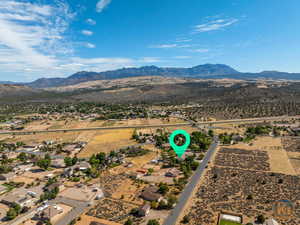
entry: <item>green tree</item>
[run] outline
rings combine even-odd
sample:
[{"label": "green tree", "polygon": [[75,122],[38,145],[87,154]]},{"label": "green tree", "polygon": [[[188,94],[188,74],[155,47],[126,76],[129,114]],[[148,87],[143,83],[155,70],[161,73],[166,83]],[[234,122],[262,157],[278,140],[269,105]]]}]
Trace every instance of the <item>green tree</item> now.
[{"label": "green tree", "polygon": [[14,208],[10,208],[7,213],[6,216],[8,220],[12,220],[17,217],[18,214],[17,213],[15,209]]},{"label": "green tree", "polygon": [[72,158],[70,157],[65,157],[64,162],[67,168],[68,167],[75,165],[77,163],[78,159],[77,157]]},{"label": "green tree", "polygon": [[128,219],[127,220],[124,224],[125,225],[132,225],[133,223],[132,219],[130,218]]},{"label": "green tree", "polygon": [[160,224],[157,220],[153,219],[154,220],[149,220],[147,224],[148,225],[160,225]]},{"label": "green tree", "polygon": [[51,158],[49,154],[46,154],[44,158],[45,159],[39,159],[41,160],[37,161],[37,166],[38,166],[43,169],[46,170],[50,167],[51,163]]},{"label": "green tree", "polygon": [[154,171],[154,169],[153,168],[149,168],[147,172],[148,175],[151,175]]},{"label": "green tree", "polygon": [[164,195],[169,191],[169,189],[168,185],[164,183],[160,183],[159,185],[159,189],[158,192]]},{"label": "green tree", "polygon": [[261,215],[257,216],[257,222],[261,224],[263,224],[265,222],[265,218],[264,215]]},{"label": "green tree", "polygon": [[187,215],[185,215],[182,220],[183,225],[184,224],[188,224],[190,220],[189,216]]},{"label": "green tree", "polygon": [[26,162],[28,158],[26,153],[22,152],[23,153],[21,153],[16,157],[22,162]]},{"label": "green tree", "polygon": [[12,205],[12,208],[14,208],[18,215],[20,213],[22,208],[21,207],[19,204],[15,203]]},{"label": "green tree", "polygon": [[37,162],[37,166],[38,166],[42,169],[46,170],[50,167],[51,163],[51,161],[46,159],[42,159]]},{"label": "green tree", "polygon": [[177,202],[177,200],[176,196],[172,195],[171,194],[168,198],[168,205],[167,205],[169,209],[173,208],[174,204],[178,203]]}]

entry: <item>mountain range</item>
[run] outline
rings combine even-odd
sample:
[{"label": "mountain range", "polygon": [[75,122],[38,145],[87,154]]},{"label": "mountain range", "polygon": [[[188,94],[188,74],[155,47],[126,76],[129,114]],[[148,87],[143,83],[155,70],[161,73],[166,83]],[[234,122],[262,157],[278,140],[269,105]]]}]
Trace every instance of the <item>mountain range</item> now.
[{"label": "mountain range", "polygon": [[[221,64],[206,64],[188,68],[164,67],[151,66],[147,66],[136,68],[135,67],[129,68],[124,68],[111,71],[99,72],[90,72],[84,71],[78,72],[68,77],[64,78],[41,78],[32,82],[22,84],[34,88],[45,88],[58,87],[78,84],[84,82],[100,80],[109,80],[127,78],[145,76],[153,76],[176,77],[196,78],[207,79],[217,79],[226,78],[248,80],[263,78],[268,79],[279,79],[296,80],[300,80],[300,73],[292,73],[273,71],[264,71],[260,73],[243,73],[236,70],[227,65]],[[7,83],[6,81],[1,83]]]}]

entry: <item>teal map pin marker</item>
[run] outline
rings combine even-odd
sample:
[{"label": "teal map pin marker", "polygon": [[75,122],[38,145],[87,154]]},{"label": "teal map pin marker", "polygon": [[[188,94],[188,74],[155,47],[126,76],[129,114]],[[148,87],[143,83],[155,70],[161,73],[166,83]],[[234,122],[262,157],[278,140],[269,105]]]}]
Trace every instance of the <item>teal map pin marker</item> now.
[{"label": "teal map pin marker", "polygon": [[[177,155],[177,156],[181,158],[190,144],[190,135],[184,130],[176,130],[170,135],[169,140],[169,142],[171,146]],[[174,142],[175,138],[178,135],[183,135],[185,138],[185,143],[183,145],[179,146]]]}]

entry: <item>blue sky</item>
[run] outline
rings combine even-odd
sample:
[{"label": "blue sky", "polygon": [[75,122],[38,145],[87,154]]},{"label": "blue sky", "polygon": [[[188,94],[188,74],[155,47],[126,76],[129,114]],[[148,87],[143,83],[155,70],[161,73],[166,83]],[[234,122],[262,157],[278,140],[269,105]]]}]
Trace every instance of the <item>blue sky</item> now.
[{"label": "blue sky", "polygon": [[299,45],[300,39],[300,0],[141,0],[1,0],[0,7],[0,80],[23,81],[29,81],[42,77],[65,77],[82,70],[93,71],[102,71],[125,67],[149,65],[183,67],[189,67],[206,63],[220,63],[227,64],[240,71],[247,72],[257,72],[265,70],[277,70],[291,72],[300,72],[300,49]]}]

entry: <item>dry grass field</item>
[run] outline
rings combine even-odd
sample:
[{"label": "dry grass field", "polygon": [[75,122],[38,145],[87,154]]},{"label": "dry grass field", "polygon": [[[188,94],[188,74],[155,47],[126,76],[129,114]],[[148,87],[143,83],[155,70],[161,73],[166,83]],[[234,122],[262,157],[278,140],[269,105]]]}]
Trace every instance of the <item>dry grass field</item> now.
[{"label": "dry grass field", "polygon": [[133,129],[124,129],[120,130],[117,130],[99,131],[91,140],[88,144],[83,151],[80,152],[78,156],[81,157],[88,157],[96,153],[103,152],[109,152],[113,150],[116,150],[120,148],[136,144],[131,138],[133,133]]},{"label": "dry grass field", "polygon": [[54,133],[37,133],[39,134],[22,135],[14,136],[11,138],[5,140],[11,142],[16,142],[20,141],[25,143],[28,145],[40,144],[41,142],[46,141],[53,141],[61,143],[66,142],[74,142],[77,138],[79,136],[80,132],[58,132]]},{"label": "dry grass field", "polygon": [[214,126],[218,128],[214,129],[215,134],[227,133],[231,134],[229,133],[239,133],[241,134],[245,132],[245,128],[241,128],[236,124],[217,124],[219,125]]},{"label": "dry grass field", "polygon": [[18,176],[12,179],[13,182],[18,182],[26,184],[24,185],[30,184],[35,181],[35,178],[26,177],[22,175],[20,176]]},{"label": "dry grass field", "polygon": [[300,152],[289,152],[287,153],[292,166],[293,166],[294,169],[297,175],[300,175]]},{"label": "dry grass field", "polygon": [[139,194],[144,186],[142,185],[135,184],[134,181],[128,178],[121,181],[116,190],[112,195],[111,197],[115,199],[120,199],[124,201],[130,202],[134,204],[141,205],[143,204],[143,200],[140,198],[139,199]]}]

